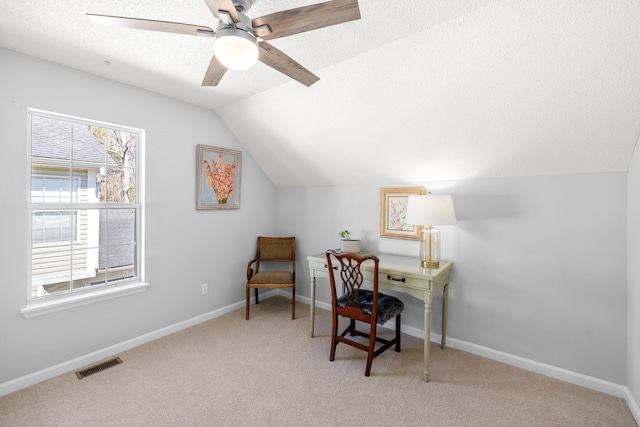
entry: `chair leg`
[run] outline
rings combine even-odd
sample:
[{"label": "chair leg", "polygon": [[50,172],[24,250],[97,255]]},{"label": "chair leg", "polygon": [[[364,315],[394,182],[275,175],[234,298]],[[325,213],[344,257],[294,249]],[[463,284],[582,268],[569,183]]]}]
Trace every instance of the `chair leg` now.
[{"label": "chair leg", "polygon": [[247,284],[246,289],[246,306],[245,319],[248,320],[249,320],[250,307],[250,288]]},{"label": "chair leg", "polygon": [[254,288],[255,298],[255,303],[258,304],[259,304],[258,293],[258,288]]},{"label": "chair leg", "polygon": [[295,287],[296,286],[292,287],[292,320],[296,319],[295,318]]},{"label": "chair leg", "polygon": [[356,335],[355,332],[356,328],[355,330],[356,323],[355,319],[350,319],[350,327],[349,325],[350,336],[354,336]]},{"label": "chair leg", "polygon": [[334,361],[336,349],[337,344],[338,324],[337,314],[333,313],[332,314],[332,337],[331,344],[330,361]]},{"label": "chair leg", "polygon": [[396,335],[395,342],[396,340],[395,351],[400,353],[401,349],[401,316],[399,313],[396,317]]},{"label": "chair leg", "polygon": [[368,377],[370,376],[371,367],[374,356],[375,347],[376,331],[376,325],[374,322],[371,326],[370,333],[368,351],[367,363],[365,372],[365,376]]}]

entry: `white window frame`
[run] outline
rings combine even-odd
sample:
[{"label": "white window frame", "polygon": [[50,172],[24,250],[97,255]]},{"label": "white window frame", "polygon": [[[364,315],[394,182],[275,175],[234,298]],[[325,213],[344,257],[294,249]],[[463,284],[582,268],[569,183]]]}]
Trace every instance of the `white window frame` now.
[{"label": "white window frame", "polygon": [[[92,120],[29,108],[27,112],[28,116],[28,133],[27,156],[29,176],[27,187],[29,197],[28,210],[29,219],[27,232],[28,248],[27,260],[28,282],[26,288],[26,305],[19,311],[27,318],[55,312],[114,298],[146,291],[149,286],[145,281],[145,218],[144,152],[145,132],[141,129]],[[44,204],[32,203],[31,198],[32,161],[31,154],[32,145],[31,136],[32,119],[34,115],[124,131],[138,134],[137,146],[136,191],[136,204],[125,204],[109,203],[110,208],[127,207],[136,208],[136,245],[137,277],[123,280],[94,287],[84,287],[68,292],[32,298],[32,242],[31,238],[32,224],[32,213],[41,209]],[[81,202],[56,205],[60,210],[75,209],[105,209],[105,203]],[[45,208],[50,209],[52,204],[47,204]]]}]

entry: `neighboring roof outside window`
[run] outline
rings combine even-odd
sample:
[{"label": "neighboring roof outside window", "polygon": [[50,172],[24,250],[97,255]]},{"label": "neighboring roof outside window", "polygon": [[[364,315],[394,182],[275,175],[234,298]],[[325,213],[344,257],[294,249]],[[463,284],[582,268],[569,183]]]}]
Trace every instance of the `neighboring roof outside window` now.
[{"label": "neighboring roof outside window", "polygon": [[[106,149],[92,134],[89,125],[69,122],[42,116],[32,115],[31,137],[32,141],[31,154],[33,158],[40,158],[45,163],[49,160],[69,160],[71,156],[71,143],[73,140],[73,158],[75,162],[92,163],[98,167],[104,165]],[[107,156],[107,166],[118,166],[111,157]]]}]

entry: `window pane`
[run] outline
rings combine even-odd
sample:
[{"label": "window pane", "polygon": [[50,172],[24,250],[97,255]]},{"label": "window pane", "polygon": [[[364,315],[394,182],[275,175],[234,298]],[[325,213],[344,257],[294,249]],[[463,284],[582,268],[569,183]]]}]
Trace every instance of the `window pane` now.
[{"label": "window pane", "polygon": [[107,152],[103,142],[101,140],[103,133],[94,130],[103,128],[97,128],[87,124],[73,123],[73,147],[72,151],[74,164],[84,164],[88,163],[95,164],[104,164],[107,160]]},{"label": "window pane", "polygon": [[135,174],[135,170],[130,168],[118,168],[114,169],[110,169],[106,177],[106,197],[108,202],[135,202],[136,197],[135,192],[136,179]]},{"label": "window pane", "polygon": [[32,239],[33,243],[32,250],[32,291],[38,295],[42,295],[69,290],[72,272],[73,252],[73,242],[68,238],[62,238],[64,227],[68,227],[68,219],[72,216],[69,211],[43,211],[32,213]]},{"label": "window pane", "polygon": [[99,264],[100,270],[107,272],[104,281],[110,281],[134,276],[136,246],[135,237],[136,211],[132,209],[100,209],[100,225]]},{"label": "window pane", "polygon": [[115,202],[122,203],[135,202],[135,195],[137,160],[137,134],[109,128],[91,127],[91,133],[101,145],[106,153],[103,167],[98,171],[98,201],[103,202]]},{"label": "window pane", "polygon": [[33,162],[40,160],[44,161],[61,160],[69,161],[71,159],[72,139],[72,123],[68,121],[46,117],[35,116],[32,116],[31,141],[32,150],[31,153]]}]

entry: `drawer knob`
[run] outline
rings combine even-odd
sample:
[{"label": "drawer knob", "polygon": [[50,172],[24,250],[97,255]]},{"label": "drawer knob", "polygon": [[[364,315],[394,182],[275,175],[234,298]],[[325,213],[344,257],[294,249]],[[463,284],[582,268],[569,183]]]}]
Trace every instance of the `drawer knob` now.
[{"label": "drawer knob", "polygon": [[403,283],[405,282],[405,278],[404,277],[400,278],[395,278],[389,275],[387,275],[387,280],[403,282]]}]

